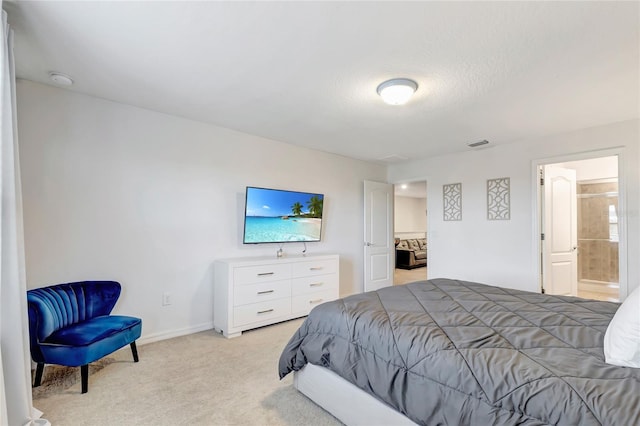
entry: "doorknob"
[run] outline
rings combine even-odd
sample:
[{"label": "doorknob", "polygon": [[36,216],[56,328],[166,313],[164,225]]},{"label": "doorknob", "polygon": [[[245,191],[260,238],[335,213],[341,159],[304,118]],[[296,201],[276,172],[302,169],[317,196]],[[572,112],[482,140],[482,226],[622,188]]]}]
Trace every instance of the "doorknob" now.
[{"label": "doorknob", "polygon": [[369,242],[365,242],[365,245],[368,246],[373,246],[373,244]]}]

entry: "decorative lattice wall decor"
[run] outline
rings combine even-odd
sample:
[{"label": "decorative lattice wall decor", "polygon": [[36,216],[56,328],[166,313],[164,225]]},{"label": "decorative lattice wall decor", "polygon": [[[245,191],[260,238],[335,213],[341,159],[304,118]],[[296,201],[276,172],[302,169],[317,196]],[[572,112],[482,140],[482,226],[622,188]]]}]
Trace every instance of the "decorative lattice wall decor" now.
[{"label": "decorative lattice wall decor", "polygon": [[487,220],[510,220],[510,178],[487,179]]},{"label": "decorative lattice wall decor", "polygon": [[462,221],[462,183],[455,183],[453,184],[449,184],[443,185],[443,217],[444,221]]}]

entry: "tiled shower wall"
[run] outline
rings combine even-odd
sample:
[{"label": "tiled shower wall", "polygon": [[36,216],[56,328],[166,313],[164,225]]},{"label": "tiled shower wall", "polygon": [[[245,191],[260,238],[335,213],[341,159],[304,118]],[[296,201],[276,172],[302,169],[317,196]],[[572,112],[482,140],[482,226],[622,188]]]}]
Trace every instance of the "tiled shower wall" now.
[{"label": "tiled shower wall", "polygon": [[578,279],[598,281],[610,283],[618,283],[619,279],[618,272],[618,256],[617,223],[611,223],[610,216],[610,206],[614,205],[616,216],[618,211],[618,182],[608,183],[578,183],[577,187],[578,199],[577,207],[578,225]]}]

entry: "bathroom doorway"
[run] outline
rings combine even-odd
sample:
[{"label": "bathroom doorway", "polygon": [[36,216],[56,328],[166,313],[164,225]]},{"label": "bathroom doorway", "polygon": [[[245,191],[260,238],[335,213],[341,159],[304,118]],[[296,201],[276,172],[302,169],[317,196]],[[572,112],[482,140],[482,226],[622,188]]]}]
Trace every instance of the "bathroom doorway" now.
[{"label": "bathroom doorway", "polygon": [[610,301],[620,301],[619,197],[618,155],[604,157],[540,165],[541,236],[542,258],[542,287],[545,293],[577,296],[585,298]]},{"label": "bathroom doorway", "polygon": [[396,262],[394,272],[394,285],[398,285],[427,279],[428,242],[427,237],[427,181],[422,181],[398,183],[394,185],[394,234],[396,249]]}]

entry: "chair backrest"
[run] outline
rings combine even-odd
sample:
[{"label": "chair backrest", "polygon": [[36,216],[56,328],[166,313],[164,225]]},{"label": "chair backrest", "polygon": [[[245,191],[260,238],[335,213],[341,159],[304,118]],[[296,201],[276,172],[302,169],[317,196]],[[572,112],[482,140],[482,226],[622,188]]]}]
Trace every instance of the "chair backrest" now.
[{"label": "chair backrest", "polygon": [[86,281],[61,284],[29,290],[27,294],[30,334],[32,356],[36,361],[39,357],[38,343],[60,328],[99,316],[108,315],[116,304],[121,292],[121,287],[119,283],[114,281]]}]

